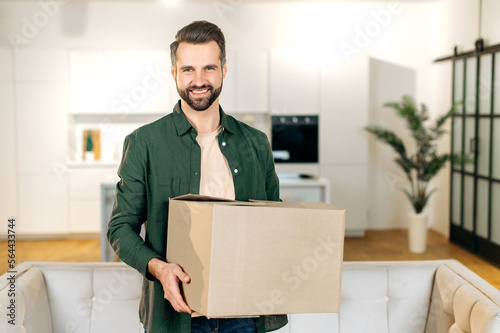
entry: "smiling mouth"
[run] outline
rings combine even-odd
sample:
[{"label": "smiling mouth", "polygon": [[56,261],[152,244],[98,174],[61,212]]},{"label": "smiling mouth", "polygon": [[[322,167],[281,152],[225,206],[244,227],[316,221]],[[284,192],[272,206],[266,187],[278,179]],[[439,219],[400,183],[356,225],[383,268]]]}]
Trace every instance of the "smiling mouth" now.
[{"label": "smiling mouth", "polygon": [[192,95],[196,97],[201,97],[205,95],[209,90],[208,88],[204,89],[193,89],[189,90]]}]

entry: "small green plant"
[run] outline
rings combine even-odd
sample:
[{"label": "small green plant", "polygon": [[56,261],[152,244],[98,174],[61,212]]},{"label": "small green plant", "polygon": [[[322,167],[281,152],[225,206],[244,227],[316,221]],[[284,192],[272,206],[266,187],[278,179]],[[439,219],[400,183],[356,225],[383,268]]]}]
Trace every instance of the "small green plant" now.
[{"label": "small green plant", "polygon": [[417,214],[422,212],[434,190],[428,191],[428,183],[449,160],[453,164],[464,164],[472,162],[472,156],[464,154],[437,154],[436,143],[441,136],[447,132],[443,127],[448,118],[454,114],[461,103],[454,104],[450,110],[444,115],[435,120],[435,124],[431,127],[426,127],[424,123],[429,119],[427,107],[422,103],[419,111],[413,98],[407,95],[403,97],[401,102],[393,102],[384,104],[384,106],[393,108],[399,116],[405,120],[407,126],[410,131],[415,143],[416,150],[413,154],[409,155],[402,140],[392,131],[378,126],[366,126],[365,130],[375,135],[376,139],[387,144],[393,148],[398,155],[394,160],[397,164],[404,172],[411,187],[410,192],[406,189],[402,189],[411,202],[414,209]]}]

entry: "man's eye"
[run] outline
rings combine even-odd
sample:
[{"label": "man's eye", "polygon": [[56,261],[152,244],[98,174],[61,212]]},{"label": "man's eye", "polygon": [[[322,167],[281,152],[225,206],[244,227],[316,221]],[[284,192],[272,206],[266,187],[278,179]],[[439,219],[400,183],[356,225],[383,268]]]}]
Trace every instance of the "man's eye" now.
[{"label": "man's eye", "polygon": [[186,68],[182,70],[184,71],[182,72],[191,72],[192,70],[193,69]]}]

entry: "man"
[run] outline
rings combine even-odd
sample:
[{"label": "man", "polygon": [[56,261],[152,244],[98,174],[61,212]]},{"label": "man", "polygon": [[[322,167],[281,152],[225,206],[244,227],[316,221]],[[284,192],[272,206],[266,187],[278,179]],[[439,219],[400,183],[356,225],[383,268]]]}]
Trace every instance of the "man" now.
[{"label": "man", "polygon": [[[190,277],[177,264],[165,262],[166,252],[168,205],[169,198],[189,193],[210,195],[240,200],[256,199],[267,200],[279,200],[279,186],[269,145],[265,134],[244,124],[225,114],[219,104],[219,98],[227,68],[225,58],[225,41],[222,31],[214,24],[204,21],[196,21],[181,29],[171,47],[172,74],[181,98],[172,113],[150,124],[141,127],[126,137],[121,164],[118,171],[120,179],[116,188],[116,199],[108,229],[108,238],[115,251],[121,259],[144,275],[143,290],[140,306],[140,319],[148,333],[172,332],[176,333],[205,332],[209,329],[223,333],[238,332],[262,332],[274,330],[286,324],[286,316],[268,316],[255,319],[249,318],[210,320],[204,317],[190,317],[193,312],[185,302],[180,292],[180,283],[190,283]],[[139,236],[141,225],[147,221],[145,242]]]}]

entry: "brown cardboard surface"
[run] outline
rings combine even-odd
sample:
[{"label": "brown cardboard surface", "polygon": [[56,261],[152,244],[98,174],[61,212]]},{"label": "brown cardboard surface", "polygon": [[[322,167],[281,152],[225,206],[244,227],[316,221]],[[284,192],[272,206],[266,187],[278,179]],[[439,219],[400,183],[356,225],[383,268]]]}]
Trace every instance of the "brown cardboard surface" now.
[{"label": "brown cardboard surface", "polygon": [[211,218],[213,206],[201,203],[177,201],[176,205],[175,215],[171,218],[178,223],[169,223],[168,236],[168,244],[173,248],[183,250],[179,251],[171,251],[167,258],[168,262],[178,263],[191,278],[194,283],[190,284],[185,284],[184,293],[185,297],[190,300],[190,307],[201,313],[205,313],[208,299],[208,289],[210,258],[211,250]]},{"label": "brown cardboard surface", "polygon": [[191,283],[183,285],[186,301],[193,310],[209,317],[225,317],[293,313],[338,312],[340,305],[340,290],[344,232],[345,210],[321,203],[244,202],[194,201],[175,198],[170,201],[167,249],[167,261],[178,263],[191,277]]}]

